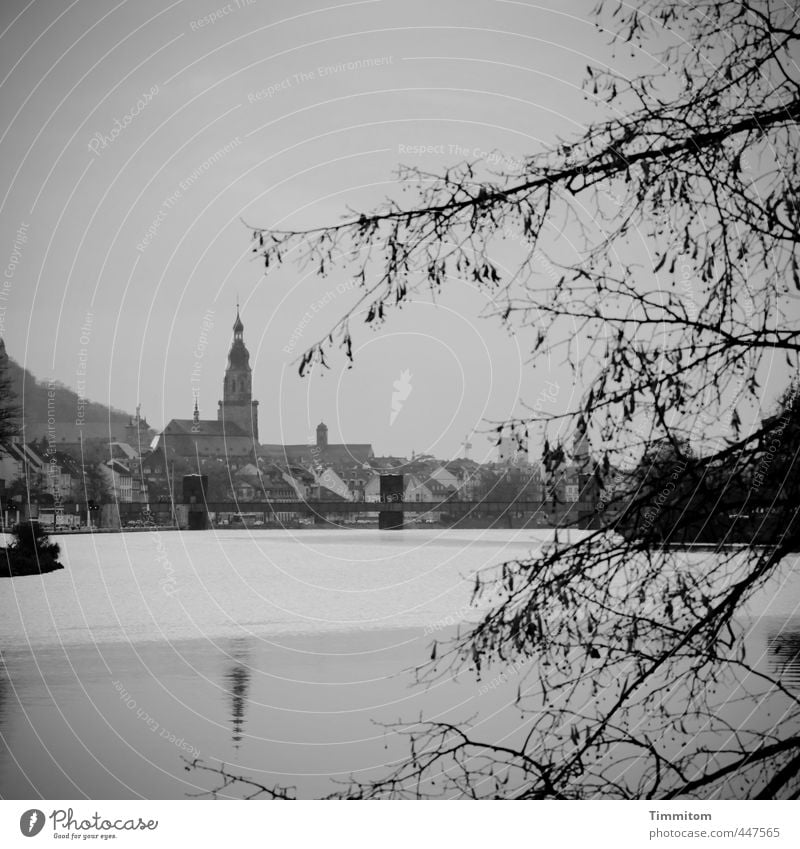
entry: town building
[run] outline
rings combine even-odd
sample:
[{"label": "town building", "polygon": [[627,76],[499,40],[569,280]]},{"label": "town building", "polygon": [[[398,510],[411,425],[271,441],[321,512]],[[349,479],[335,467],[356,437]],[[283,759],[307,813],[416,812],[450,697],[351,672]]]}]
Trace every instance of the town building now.
[{"label": "town building", "polygon": [[178,456],[192,461],[204,458],[255,458],[258,441],[258,401],[252,400],[252,372],[249,362],[249,353],[243,339],[244,326],[237,307],[236,319],[233,326],[233,338],[223,381],[223,398],[219,402],[217,419],[201,419],[196,398],[192,419],[172,419],[154,441],[153,450],[171,451]]},{"label": "town building", "polygon": [[[313,472],[316,477],[323,476],[327,470],[331,470],[339,480],[343,481],[353,499],[362,500],[364,487],[373,474],[371,462],[374,457],[373,445],[366,443],[330,443],[328,439],[328,426],[322,421],[317,427],[315,442],[311,444],[291,444],[287,445],[273,444],[262,445],[259,449],[259,456],[266,461],[286,466],[299,466]],[[337,491],[332,485],[323,482],[324,487]]]},{"label": "town building", "polygon": [[145,418],[141,416],[141,405],[137,404],[135,417],[131,417],[125,428],[125,443],[130,446],[140,455],[144,454],[149,448],[152,441],[155,435],[155,431],[150,427]]},{"label": "town building", "polygon": [[114,502],[130,503],[134,501],[133,494],[133,475],[130,467],[122,461],[116,460],[111,460],[102,466],[103,472],[110,496]]}]

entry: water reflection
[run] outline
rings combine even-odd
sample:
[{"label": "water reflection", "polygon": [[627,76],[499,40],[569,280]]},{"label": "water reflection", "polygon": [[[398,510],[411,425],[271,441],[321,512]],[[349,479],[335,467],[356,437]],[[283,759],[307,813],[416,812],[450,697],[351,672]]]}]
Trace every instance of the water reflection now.
[{"label": "water reflection", "polygon": [[770,669],[787,686],[800,687],[800,631],[783,631],[767,635],[767,644],[769,657]]},{"label": "water reflection", "polygon": [[0,735],[5,724],[6,714],[6,703],[8,695],[8,681],[5,668],[5,662],[0,655]]},{"label": "water reflection", "polygon": [[227,690],[231,698],[231,709],[232,737],[235,748],[239,748],[243,735],[251,676],[250,661],[250,649],[246,640],[238,640],[234,642],[230,653],[235,662],[228,669],[224,675]]}]

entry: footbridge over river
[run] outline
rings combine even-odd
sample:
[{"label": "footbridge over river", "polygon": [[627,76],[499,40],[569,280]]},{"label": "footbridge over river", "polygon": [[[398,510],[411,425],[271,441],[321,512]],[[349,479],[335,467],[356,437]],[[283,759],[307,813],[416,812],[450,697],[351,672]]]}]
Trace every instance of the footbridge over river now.
[{"label": "footbridge over river", "polygon": [[[243,502],[205,502],[197,499],[192,503],[150,505],[149,512],[161,524],[166,524],[166,514],[171,514],[176,525],[189,529],[203,529],[246,517],[245,524],[258,520],[268,525],[285,524],[292,518],[321,525],[352,521],[360,517],[368,518],[377,516],[379,528],[398,528],[423,521],[468,526],[473,523],[477,526],[516,527],[520,526],[551,527],[555,525],[589,527],[596,510],[591,502],[554,503],[550,501],[512,500],[466,500],[446,499],[439,501],[379,501],[306,500]],[[141,517],[143,505],[119,503],[118,507],[121,526]]]},{"label": "footbridge over river", "polygon": [[[596,513],[594,504],[586,501],[557,503],[544,500],[531,500],[521,493],[519,498],[499,499],[489,496],[476,500],[466,500],[455,491],[440,501],[405,501],[404,475],[386,474],[380,476],[380,499],[372,501],[357,501],[344,498],[328,499],[298,498],[294,500],[233,501],[217,502],[207,499],[207,475],[184,475],[180,502],[148,507],[149,518],[163,524],[163,510],[169,510],[172,524],[189,529],[203,529],[237,520],[242,524],[282,525],[296,521],[321,525],[346,522],[370,514],[377,517],[379,528],[396,529],[423,521],[442,523],[449,526],[543,527],[556,525],[588,527]],[[121,525],[128,524],[122,513],[135,514],[134,505],[119,505],[118,520]]]}]

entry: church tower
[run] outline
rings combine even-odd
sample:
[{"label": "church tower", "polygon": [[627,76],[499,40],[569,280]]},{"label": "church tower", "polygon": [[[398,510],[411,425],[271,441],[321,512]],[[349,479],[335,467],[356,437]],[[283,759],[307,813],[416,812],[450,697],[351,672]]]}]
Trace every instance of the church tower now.
[{"label": "church tower", "polygon": [[125,442],[141,454],[148,447],[152,437],[151,429],[145,418],[141,416],[141,405],[137,404],[135,417],[130,418],[128,423],[125,427]]},{"label": "church tower", "polygon": [[239,315],[239,309],[237,303],[237,314],[233,329],[233,340],[229,354],[223,387],[223,400],[219,402],[218,419],[224,425],[232,422],[239,427],[258,444],[258,401],[252,400],[251,369],[249,363],[249,353],[243,341],[243,324]]}]

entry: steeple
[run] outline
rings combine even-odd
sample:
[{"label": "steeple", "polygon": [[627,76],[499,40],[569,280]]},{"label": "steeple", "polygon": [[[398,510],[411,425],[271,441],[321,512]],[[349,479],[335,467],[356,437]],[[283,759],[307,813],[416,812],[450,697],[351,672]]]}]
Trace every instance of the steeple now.
[{"label": "steeple", "polygon": [[223,400],[219,402],[218,421],[236,424],[258,444],[257,401],[252,401],[252,374],[249,362],[249,353],[245,345],[243,337],[244,326],[241,317],[237,298],[236,317],[233,327],[233,337],[223,384]]},{"label": "steeple", "polygon": [[197,397],[195,397],[195,400],[193,416],[193,423],[198,425],[199,421],[199,411]]}]

